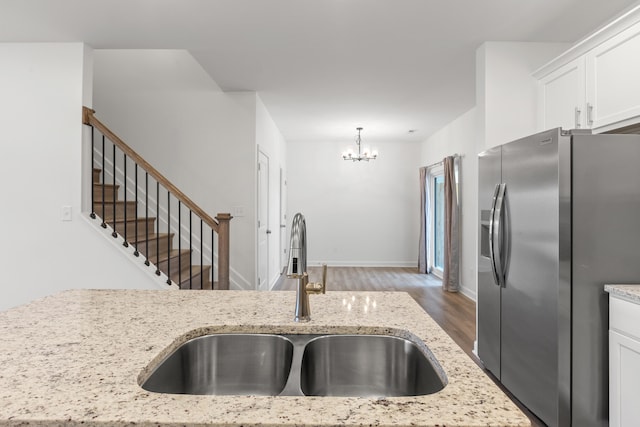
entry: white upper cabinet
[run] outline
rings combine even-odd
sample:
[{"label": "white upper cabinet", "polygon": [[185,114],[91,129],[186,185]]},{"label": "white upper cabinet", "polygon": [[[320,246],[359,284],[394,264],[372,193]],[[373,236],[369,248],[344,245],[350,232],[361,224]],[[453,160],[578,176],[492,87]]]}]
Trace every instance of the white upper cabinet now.
[{"label": "white upper cabinet", "polygon": [[543,130],[558,127],[565,129],[585,128],[584,110],[585,106],[585,63],[583,58],[579,58],[555,70],[538,81],[538,97],[539,101],[538,116],[538,130]]},{"label": "white upper cabinet", "polygon": [[640,123],[640,5],[636,7],[593,34],[532,74],[538,81],[538,129],[543,130],[560,126],[565,129],[573,129],[577,128],[590,129],[597,133]]},{"label": "white upper cabinet", "polygon": [[624,125],[631,124],[623,122],[635,118],[640,118],[640,22],[596,47],[586,54],[587,86],[587,106],[588,126],[595,129],[620,123]]}]

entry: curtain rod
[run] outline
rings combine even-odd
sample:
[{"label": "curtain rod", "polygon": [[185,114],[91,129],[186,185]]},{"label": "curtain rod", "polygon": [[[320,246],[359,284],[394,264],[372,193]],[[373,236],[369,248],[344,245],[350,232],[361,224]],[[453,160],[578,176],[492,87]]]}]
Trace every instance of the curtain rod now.
[{"label": "curtain rod", "polygon": [[[443,160],[441,160],[441,161],[433,163],[424,167],[429,168],[430,168],[434,166],[441,165],[443,164]],[[457,154],[453,154],[452,157],[464,158],[464,155]]]}]

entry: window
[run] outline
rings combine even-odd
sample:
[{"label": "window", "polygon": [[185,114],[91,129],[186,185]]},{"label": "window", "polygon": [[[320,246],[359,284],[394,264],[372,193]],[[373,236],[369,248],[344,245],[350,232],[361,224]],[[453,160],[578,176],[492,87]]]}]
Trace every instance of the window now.
[{"label": "window", "polygon": [[[446,215],[447,205],[445,200],[447,193],[445,186],[446,178],[444,172],[444,162],[450,162],[450,157],[439,163],[419,168],[421,183],[420,187],[421,195],[420,200],[423,205],[420,210],[420,232],[418,268],[421,273],[432,273],[436,276],[442,278],[447,267],[454,269],[448,280],[451,289],[458,289],[459,231],[458,227],[459,217],[459,159],[453,156],[453,181],[452,194],[455,199],[451,201],[452,206],[450,230],[446,228],[448,219]],[[448,244],[449,233],[451,233],[451,258],[448,257],[444,246]]]},{"label": "window", "polygon": [[428,168],[426,179],[426,184],[428,188],[427,212],[426,225],[427,234],[426,241],[428,257],[428,265],[431,266],[430,272],[441,278],[443,274],[444,258],[445,203],[444,196],[444,167],[441,165],[436,165]]}]

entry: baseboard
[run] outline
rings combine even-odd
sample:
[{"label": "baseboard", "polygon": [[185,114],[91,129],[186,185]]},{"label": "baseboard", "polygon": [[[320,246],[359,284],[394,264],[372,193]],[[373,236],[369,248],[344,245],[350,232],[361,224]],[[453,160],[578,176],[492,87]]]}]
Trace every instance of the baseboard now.
[{"label": "baseboard", "polygon": [[462,286],[459,290],[459,292],[471,299],[471,300],[476,301],[476,292],[466,287]]},{"label": "baseboard", "polygon": [[311,260],[306,264],[310,267],[321,266],[322,264],[326,264],[331,267],[400,267],[404,267],[409,268],[413,267],[417,268],[417,261],[333,261],[329,260],[321,261]]}]

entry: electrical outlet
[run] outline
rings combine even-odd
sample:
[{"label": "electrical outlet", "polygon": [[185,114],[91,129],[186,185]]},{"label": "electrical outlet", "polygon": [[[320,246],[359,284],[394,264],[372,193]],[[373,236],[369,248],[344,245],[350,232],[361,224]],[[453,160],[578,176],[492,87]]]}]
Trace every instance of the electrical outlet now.
[{"label": "electrical outlet", "polygon": [[63,206],[62,209],[62,221],[71,221],[72,219],[72,207],[70,206]]}]

